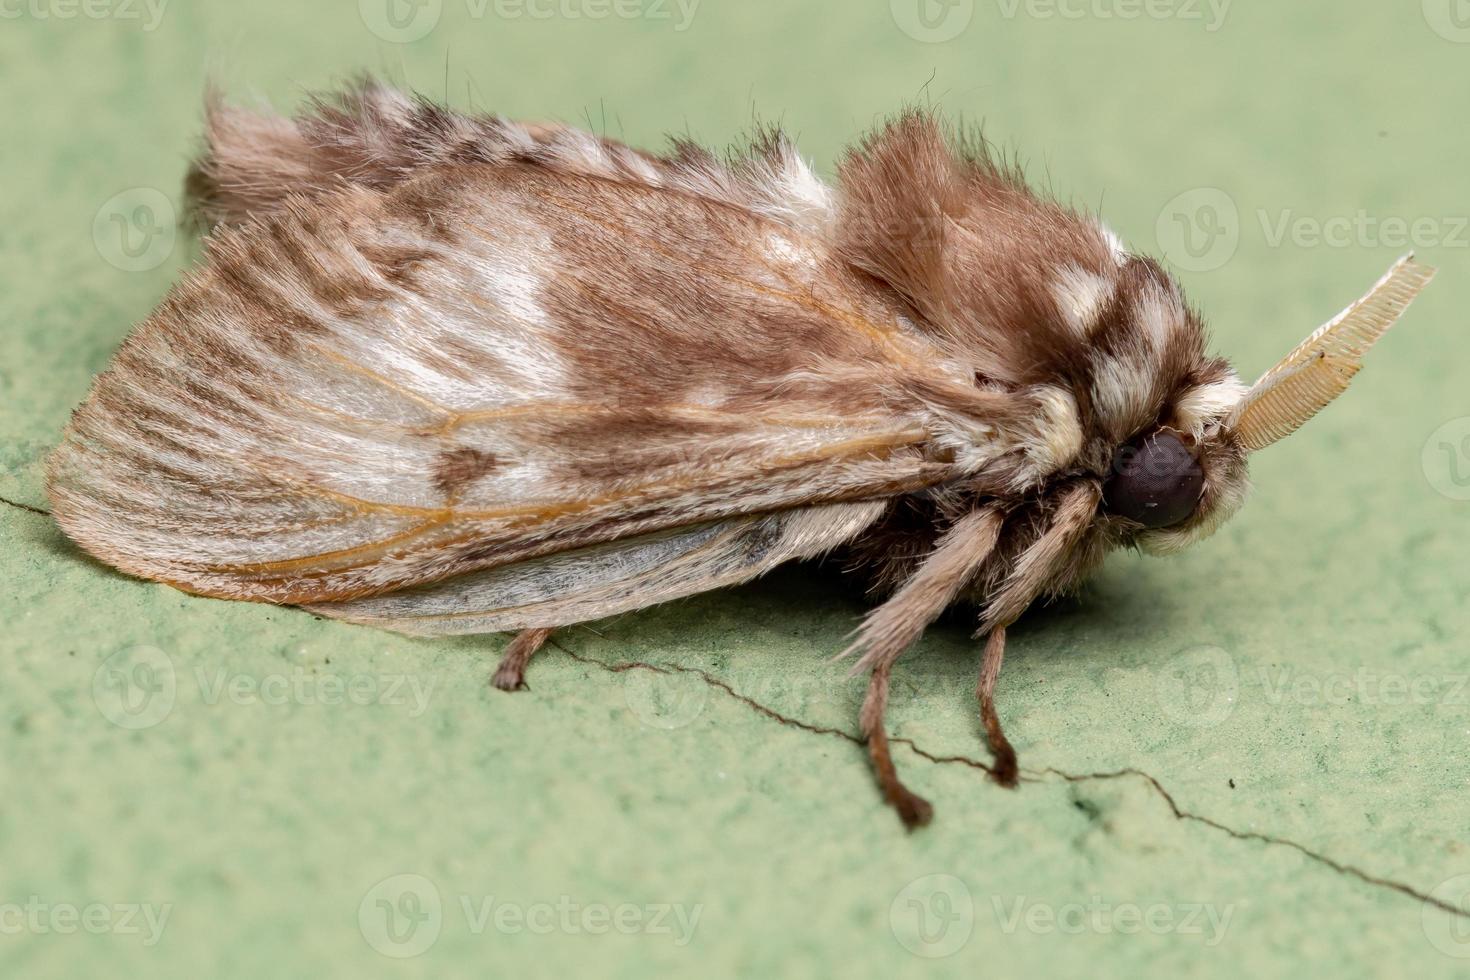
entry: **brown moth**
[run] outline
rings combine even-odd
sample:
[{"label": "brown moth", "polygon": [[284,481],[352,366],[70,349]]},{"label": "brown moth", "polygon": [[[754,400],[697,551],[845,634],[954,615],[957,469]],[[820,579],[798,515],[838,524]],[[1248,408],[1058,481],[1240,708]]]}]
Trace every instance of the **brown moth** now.
[{"label": "brown moth", "polygon": [[519,630],[493,680],[510,691],[553,629],[752,579],[779,564],[845,547],[887,599],[865,619],[848,651],[871,676],[860,720],[884,795],[910,827],[927,822],[932,808],[897,778],[883,724],[891,668],[947,605],[968,600],[979,607],[979,706],[1001,784],[1015,785],[1019,770],[993,704],[1008,626],[1036,599],[1070,591],[1116,547],[1169,554],[1211,533],[1243,503],[1247,454],[1283,438],[1334,398],[1433,272],[1409,258],[1248,388],[1206,347],[1204,327],[1170,276],[1095,220],[1032,193],[1020,175],[925,111],[908,111],[846,153],[829,187],[775,130],[726,160],[683,140],[659,156],[572,129],[457,113],[366,81],[289,119],[210,104],[206,149],[187,186],[208,236],[204,260],[129,337],[73,417],[48,469],[56,521],[85,550],[123,571],[201,595],[303,606],[316,613],[421,636]]}]

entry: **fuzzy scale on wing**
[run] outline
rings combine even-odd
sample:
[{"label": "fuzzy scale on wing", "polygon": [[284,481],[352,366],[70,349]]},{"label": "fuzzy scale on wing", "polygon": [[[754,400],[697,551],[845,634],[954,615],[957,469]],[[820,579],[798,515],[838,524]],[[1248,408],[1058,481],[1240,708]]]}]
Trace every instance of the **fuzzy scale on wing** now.
[{"label": "fuzzy scale on wing", "polygon": [[52,464],[51,491],[60,524],[94,554],[127,571],[210,595],[282,602],[345,600],[564,550],[712,519],[913,491],[953,475],[954,465],[930,450],[937,414],[968,413],[968,432],[993,439],[996,455],[1013,448],[1001,428],[1023,412],[1008,394],[975,392],[956,364],[903,317],[896,301],[832,255],[830,245],[803,227],[713,198],[524,162],[458,165],[426,171],[385,192],[359,186],[285,204],[209,241],[206,259],[129,338],[75,417]]}]

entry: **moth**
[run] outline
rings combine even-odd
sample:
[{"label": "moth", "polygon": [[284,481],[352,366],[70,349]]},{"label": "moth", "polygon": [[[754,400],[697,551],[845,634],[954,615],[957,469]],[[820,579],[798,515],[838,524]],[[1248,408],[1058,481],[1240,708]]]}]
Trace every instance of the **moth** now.
[{"label": "moth", "polygon": [[86,552],[124,572],[204,596],[301,606],[319,615],[424,636],[515,631],[492,682],[512,691],[552,630],[752,579],[782,563],[842,550],[881,598],[845,651],[870,678],[859,720],[883,795],[910,828],[928,822],[933,808],[898,778],[883,720],[893,665],[947,606],[966,602],[978,608],[978,706],[1000,784],[1015,786],[1020,771],[994,705],[1008,627],[1035,601],[1074,590],[1114,548],[1172,553],[1210,534],[1244,502],[1248,455],[1288,435],[1345,389],[1363,357],[1433,275],[1410,257],[1248,387],[1206,345],[1203,321],[1158,262],[1130,250],[1100,221],[1031,190],[1018,169],[931,111],[907,110],[848,150],[828,184],[775,129],[723,157],[683,139],[658,155],[572,128],[460,113],[367,79],[313,100],[295,119],[209,102],[205,146],[186,183],[194,214],[207,231],[202,260],[130,335],[73,416],[47,470],[55,520]]}]

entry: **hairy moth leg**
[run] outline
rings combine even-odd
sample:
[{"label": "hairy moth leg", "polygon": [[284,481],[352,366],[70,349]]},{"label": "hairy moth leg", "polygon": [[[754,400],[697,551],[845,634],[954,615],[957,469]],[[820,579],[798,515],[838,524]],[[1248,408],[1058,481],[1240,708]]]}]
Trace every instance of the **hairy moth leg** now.
[{"label": "hairy moth leg", "polygon": [[890,747],[884,724],[884,716],[887,704],[891,667],[891,662],[874,668],[871,673],[869,685],[860,714],[860,722],[878,781],[887,802],[894,807],[906,827],[912,829],[925,825],[932,819],[933,807],[928,801],[909,790],[900,779],[892,760]]},{"label": "hairy moth leg", "polygon": [[993,776],[1002,786],[1013,787],[1018,783],[1018,764],[1015,752],[1005,735],[995,709],[994,691],[1004,659],[1006,628],[1045,591],[1046,584],[1061,574],[1065,577],[1068,562],[1075,560],[1077,543],[1087,531],[1101,495],[1099,488],[1090,482],[1081,482],[1062,492],[1060,503],[1048,517],[1045,528],[1017,559],[1003,586],[990,600],[977,635],[986,638],[976,692],[988,744],[996,761]]},{"label": "hairy moth leg", "polygon": [[526,687],[524,675],[528,662],[541,648],[549,638],[553,628],[527,628],[517,633],[505,651],[491,681],[492,685],[503,691],[516,691]]},{"label": "hairy moth leg", "polygon": [[994,705],[994,691],[1004,659],[1006,628],[1002,626],[991,630],[986,640],[976,693],[980,704],[981,718],[995,763],[993,778],[1004,787],[1016,787],[1018,780],[1018,765],[1016,753],[1004,733]]},{"label": "hairy moth leg", "polygon": [[890,600],[869,614],[859,630],[857,639],[843,655],[861,649],[865,651],[853,671],[869,668],[872,675],[859,719],[878,780],[886,798],[910,829],[928,823],[933,809],[924,799],[909,791],[898,777],[892,758],[884,723],[892,665],[942,611],[950,604],[990,556],[1001,531],[1004,516],[998,507],[980,509],[961,518],[941,537],[935,549]]}]

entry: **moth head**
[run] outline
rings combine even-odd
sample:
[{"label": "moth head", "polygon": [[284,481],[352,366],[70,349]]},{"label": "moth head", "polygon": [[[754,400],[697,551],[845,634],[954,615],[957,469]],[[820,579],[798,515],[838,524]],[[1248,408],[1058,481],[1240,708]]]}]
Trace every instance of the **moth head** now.
[{"label": "moth head", "polygon": [[1140,431],[1117,448],[1103,481],[1102,511],[1142,549],[1152,553],[1171,553],[1209,534],[1241,506],[1248,490],[1246,457],[1290,435],[1346,389],[1369,348],[1389,329],[1436,271],[1405,256],[1361,298],[1316,331],[1247,389],[1232,376],[1185,388],[1160,423]]}]

